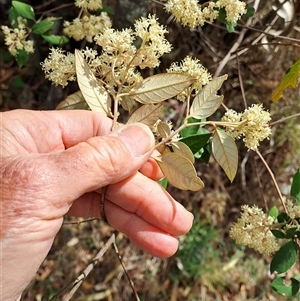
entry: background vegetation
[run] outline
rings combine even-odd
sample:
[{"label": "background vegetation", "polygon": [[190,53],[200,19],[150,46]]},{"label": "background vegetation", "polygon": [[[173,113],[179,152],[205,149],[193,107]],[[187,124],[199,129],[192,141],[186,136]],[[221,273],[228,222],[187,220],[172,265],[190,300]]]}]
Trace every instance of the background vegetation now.
[{"label": "background vegetation", "polygon": [[[237,219],[241,204],[256,204],[264,209],[278,204],[276,191],[265,168],[254,152],[247,151],[241,142],[239,149],[240,154],[238,175],[231,185],[221,169],[213,160],[207,165],[200,163],[196,167],[206,187],[197,194],[168,187],[172,195],[195,215],[195,222],[192,230],[184,237],[180,237],[180,249],[172,258],[163,260],[149,256],[135,247],[120,233],[117,238],[117,245],[129,275],[141,300],[163,301],[200,300],[287,300],[271,291],[269,269],[270,259],[236,245],[228,236],[230,225]],[[300,56],[300,5],[296,0],[291,22],[287,22],[273,10],[278,1],[248,1],[249,5],[259,4],[255,15],[246,25],[247,19],[240,21],[234,33],[229,34],[222,23],[207,24],[193,30],[177,25],[156,1],[108,1],[104,2],[111,10],[115,29],[130,26],[135,19],[150,12],[157,15],[161,23],[167,25],[169,32],[167,38],[173,45],[173,51],[164,57],[159,68],[150,72],[156,73],[163,72],[174,61],[178,61],[189,55],[197,58],[215,75],[228,73],[228,79],[222,87],[226,106],[240,111],[254,103],[261,103],[270,110],[274,124],[271,139],[261,144],[260,151],[274,173],[284,195],[289,194],[291,179],[300,164],[300,94],[299,89],[288,89],[281,100],[275,103],[270,102],[271,95],[286,71]],[[22,300],[49,300],[77,278],[95,256],[113,231],[109,226],[98,221],[78,223],[83,220],[66,218],[66,222],[59,233],[49,254],[36,276],[24,294]],[[68,95],[78,89],[75,82],[65,88],[55,87],[45,80],[39,64],[48,55],[49,45],[37,37],[35,51],[26,65],[20,69],[4,47],[3,36],[1,33],[0,104],[1,111],[20,108],[38,110],[53,109]],[[134,300],[132,291],[115,252],[112,247],[105,254],[71,300]],[[49,1],[30,1],[37,14],[61,16],[65,20],[70,20],[78,14],[71,1]],[[166,103],[165,119],[180,123],[183,110],[182,104],[173,99]],[[1,8],[0,23],[6,24],[10,0],[0,2]],[[87,44],[71,41],[63,47],[70,52]],[[294,114],[298,114],[292,119],[284,119]],[[222,108],[215,117],[223,115]],[[58,21],[58,33],[61,25]],[[231,54],[233,45],[236,49]],[[299,267],[294,266],[296,273]]]}]

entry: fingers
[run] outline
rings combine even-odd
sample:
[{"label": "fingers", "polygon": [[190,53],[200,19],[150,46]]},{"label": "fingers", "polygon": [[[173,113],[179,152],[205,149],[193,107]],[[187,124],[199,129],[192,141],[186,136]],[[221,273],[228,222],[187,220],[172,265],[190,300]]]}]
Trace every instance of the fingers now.
[{"label": "fingers", "polygon": [[[193,215],[185,209],[182,205],[177,202],[158,184],[140,173],[136,173],[134,176],[119,183],[108,186],[106,194],[105,207],[106,216],[111,226],[127,234],[131,231],[137,232],[139,228],[134,228],[137,220],[152,226],[164,233],[174,236],[178,236],[184,234],[190,230],[193,222]],[[96,192],[92,192],[81,197],[74,202],[68,214],[76,216],[95,217],[101,218],[100,209],[100,204],[101,194]]]},{"label": "fingers", "polygon": [[112,183],[115,183],[131,175],[141,168],[148,160],[154,148],[154,138],[149,128],[142,124],[126,126],[117,131],[102,137],[93,137],[86,141],[57,154],[49,155],[49,157],[47,169],[52,178],[59,178],[56,189],[63,195],[71,200],[76,199],[85,193],[99,189]]},{"label": "fingers", "polygon": [[[160,257],[169,257],[173,255],[177,250],[178,246],[178,242],[177,238],[173,236],[159,228],[150,223],[149,223],[142,218],[119,207],[112,202],[107,201],[105,205],[105,209],[108,214],[107,218],[109,223],[117,230],[122,232],[127,235],[131,242],[145,251],[155,256]],[[170,230],[172,230],[172,225],[170,225]]]},{"label": "fingers", "polygon": [[152,158],[149,158],[147,162],[141,167],[139,171],[146,176],[156,181],[160,180],[164,176],[156,161]]},{"label": "fingers", "polygon": [[[157,183],[137,172],[135,175],[115,184],[108,186],[105,197],[117,206],[134,215],[136,215],[148,223],[174,236],[179,236],[189,231],[192,225],[193,219],[193,215],[185,209],[182,205],[177,202]],[[107,207],[105,207],[106,217],[113,227],[125,229],[130,226],[130,219],[128,219],[128,214],[121,219],[112,211],[110,212]]]}]

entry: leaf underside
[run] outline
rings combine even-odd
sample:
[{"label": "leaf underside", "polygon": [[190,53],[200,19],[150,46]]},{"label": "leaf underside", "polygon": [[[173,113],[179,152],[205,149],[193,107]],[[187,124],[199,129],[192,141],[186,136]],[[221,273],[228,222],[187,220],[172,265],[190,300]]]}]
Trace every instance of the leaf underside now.
[{"label": "leaf underside", "polygon": [[174,73],[165,73],[151,76],[145,79],[141,82],[136,85],[129,93],[135,100],[143,104],[153,104],[158,103],[171,98],[177,95],[194,82],[196,80],[192,77],[187,75]]},{"label": "leaf underside", "polygon": [[223,96],[215,95],[220,88],[223,83],[227,78],[227,75],[223,75],[223,76],[215,78],[211,81],[198,93],[193,102],[190,109],[190,116],[199,119],[203,119],[208,117],[212,115],[219,107],[223,100]]},{"label": "leaf underside", "polygon": [[107,92],[103,87],[98,84],[97,80],[79,50],[75,50],[75,60],[77,79],[79,87],[83,95],[91,110],[102,114],[110,117],[110,100],[109,96]]},{"label": "leaf underside", "polygon": [[229,134],[222,130],[216,129],[216,130],[213,136],[212,143],[212,152],[218,164],[222,167],[230,181],[232,182],[235,176],[237,171],[238,159],[238,151],[234,140]]},{"label": "leaf underside", "polygon": [[186,158],[176,153],[168,152],[160,156],[155,158],[165,176],[170,184],[179,189],[184,190],[188,190],[197,191],[203,188],[204,184],[201,179],[197,175],[195,169],[192,163]]}]

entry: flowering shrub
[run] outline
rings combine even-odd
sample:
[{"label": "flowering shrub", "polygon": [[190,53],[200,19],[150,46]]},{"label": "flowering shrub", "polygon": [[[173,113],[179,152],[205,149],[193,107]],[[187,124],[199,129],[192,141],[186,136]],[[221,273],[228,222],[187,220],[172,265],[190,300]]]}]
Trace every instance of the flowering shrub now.
[{"label": "flowering shrub", "polygon": [[[270,113],[260,105],[254,104],[240,113],[229,108],[220,120],[210,120],[223,101],[223,96],[217,94],[223,83],[227,79],[226,75],[214,78],[198,59],[187,55],[181,62],[172,62],[166,73],[143,78],[141,69],[159,67],[161,57],[172,50],[172,46],[165,37],[167,29],[159,23],[155,14],[135,20],[134,27],[115,31],[107,13],[101,11],[103,2],[94,0],[76,0],[75,5],[79,10],[78,16],[72,21],[63,21],[63,36],[53,36],[50,32],[54,22],[50,19],[36,21],[33,8],[29,5],[13,0],[10,16],[11,27],[2,26],[6,44],[10,53],[15,57],[21,67],[28,60],[28,54],[34,52],[34,42],[29,38],[31,33],[37,34],[51,44],[62,44],[68,42],[66,36],[77,41],[84,40],[95,45],[72,53],[51,46],[49,55],[40,65],[46,76],[54,85],[67,86],[70,81],[77,81],[80,89],[62,102],[57,109],[85,108],[96,111],[113,119],[113,128],[118,127],[119,105],[127,112],[127,123],[142,122],[150,127],[156,140],[156,147],[160,155],[155,158],[169,183],[180,189],[196,191],[205,187],[194,167],[195,158],[209,162],[203,155],[207,150],[207,145],[211,146],[211,153],[232,182],[236,174],[238,163],[238,153],[235,140],[242,139],[247,149],[259,153],[258,148],[262,141],[271,136]],[[271,272],[285,273],[296,261],[300,236],[300,170],[294,177],[291,194],[295,201],[282,201],[284,212],[279,213],[277,207],[267,214],[256,206],[242,205],[241,216],[230,230],[230,236],[238,243],[249,247],[263,254],[270,255],[275,253],[271,266]],[[176,21],[193,28],[218,19],[226,24],[228,30],[233,31],[238,20],[244,15],[251,16],[251,9],[247,8],[245,2],[237,0],[213,0],[201,5],[195,0],[163,0],[166,11],[172,13]],[[161,120],[163,101],[174,98],[186,103],[185,115],[181,124],[176,128],[172,123]],[[283,278],[278,277],[272,284],[275,290],[281,293]],[[299,291],[300,282],[294,278],[291,285],[293,293]],[[289,240],[282,247],[279,239]],[[287,251],[291,255],[288,260],[284,255]],[[27,25],[29,19],[34,23],[32,27]]]}]

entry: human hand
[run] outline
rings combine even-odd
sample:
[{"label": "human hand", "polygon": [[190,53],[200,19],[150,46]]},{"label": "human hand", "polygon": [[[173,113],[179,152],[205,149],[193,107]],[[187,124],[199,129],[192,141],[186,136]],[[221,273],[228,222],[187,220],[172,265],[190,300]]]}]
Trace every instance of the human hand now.
[{"label": "human hand", "polygon": [[161,172],[153,159],[149,159],[154,149],[154,139],[150,130],[142,124],[126,126],[110,133],[112,123],[110,119],[93,112],[85,111],[56,111],[42,112],[17,110],[0,114],[0,136],[1,142],[0,151],[1,161],[0,170],[1,176],[0,189],[1,193],[0,248],[1,269],[0,278],[0,300],[16,300],[30,281],[47,254],[66,214],[77,216],[92,216],[100,218],[100,203],[102,187],[108,186],[105,197],[105,212],[109,225],[126,234],[133,243],[155,256],[168,257],[176,252],[178,245],[176,237],[185,233],[191,228],[193,217],[155,181],[161,177]]}]

